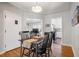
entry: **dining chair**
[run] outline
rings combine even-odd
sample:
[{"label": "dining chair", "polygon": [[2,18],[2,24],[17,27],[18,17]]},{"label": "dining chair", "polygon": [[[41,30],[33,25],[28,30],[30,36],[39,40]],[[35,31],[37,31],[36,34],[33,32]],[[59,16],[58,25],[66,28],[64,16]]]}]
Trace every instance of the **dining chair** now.
[{"label": "dining chair", "polygon": [[25,31],[21,31],[23,32],[20,32],[21,38],[22,40],[26,40],[26,39],[30,38],[30,36],[29,32]]},{"label": "dining chair", "polygon": [[46,56],[47,56],[46,50],[48,41],[47,37],[49,37],[47,36],[44,38],[43,38],[39,41],[35,43],[33,53],[34,51],[33,56],[36,55],[36,57],[41,56],[41,57]]},{"label": "dining chair", "polygon": [[[31,45],[28,49],[28,47],[23,45],[22,48],[23,46],[23,51],[22,56],[26,56],[30,57],[32,53],[32,52],[34,49],[32,47],[32,43]],[[28,51],[27,52],[27,50],[28,50]],[[25,51],[26,51],[26,52],[25,53]]]},{"label": "dining chair", "polygon": [[[21,35],[21,38],[20,42],[21,40],[21,45],[20,56],[27,55],[25,54],[24,53],[24,52],[26,49],[30,51],[32,49],[25,47],[24,48],[23,42],[29,38],[30,38],[30,36],[29,32],[25,31],[21,31],[19,34]],[[28,52],[28,56],[30,56],[30,52]]]}]

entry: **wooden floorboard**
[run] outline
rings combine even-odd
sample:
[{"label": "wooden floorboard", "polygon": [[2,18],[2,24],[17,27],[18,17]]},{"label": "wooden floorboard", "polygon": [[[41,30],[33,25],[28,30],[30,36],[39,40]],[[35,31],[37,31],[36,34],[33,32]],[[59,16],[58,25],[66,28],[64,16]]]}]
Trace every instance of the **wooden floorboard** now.
[{"label": "wooden floorboard", "polygon": [[[5,53],[1,55],[0,56],[1,57],[20,57],[20,48],[15,48],[17,49],[14,49]],[[61,48],[62,52],[62,57],[73,57],[74,55],[71,47],[67,46],[62,46],[62,50]],[[53,56],[52,55],[52,57],[53,57]]]},{"label": "wooden floorboard", "polygon": [[68,46],[62,46],[62,57],[74,57],[74,56],[73,52],[72,47]]}]

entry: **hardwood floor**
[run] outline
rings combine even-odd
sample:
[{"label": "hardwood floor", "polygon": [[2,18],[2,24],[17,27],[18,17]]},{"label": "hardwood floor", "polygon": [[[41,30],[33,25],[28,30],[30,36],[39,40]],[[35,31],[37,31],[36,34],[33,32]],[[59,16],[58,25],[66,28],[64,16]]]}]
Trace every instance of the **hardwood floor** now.
[{"label": "hardwood floor", "polygon": [[[71,47],[67,46],[62,46],[61,49],[61,57],[73,57],[74,55]],[[0,56],[1,57],[20,57],[20,48],[15,48],[17,49],[14,49],[5,53],[1,55]],[[55,57],[53,55],[50,57]]]},{"label": "hardwood floor", "polygon": [[73,57],[74,56],[72,48],[68,46],[62,46],[62,56],[65,57]]},{"label": "hardwood floor", "polygon": [[20,55],[20,48],[17,48],[6,52],[1,55],[0,56],[1,57],[19,57]]}]

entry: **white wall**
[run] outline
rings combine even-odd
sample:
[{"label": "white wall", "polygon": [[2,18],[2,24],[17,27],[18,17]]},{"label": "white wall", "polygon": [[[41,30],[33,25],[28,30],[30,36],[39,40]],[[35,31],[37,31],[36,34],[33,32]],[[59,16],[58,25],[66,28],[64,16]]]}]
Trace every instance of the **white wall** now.
[{"label": "white wall", "polygon": [[0,51],[3,51],[4,49],[3,50],[4,46],[4,25],[3,24],[4,20],[2,20],[3,18],[3,13],[4,12],[0,11]]},{"label": "white wall", "polygon": [[[79,45],[78,47],[79,43],[79,24],[78,24],[74,26],[72,26],[72,45],[74,52],[75,56],[79,56]],[[77,6],[79,6],[79,3],[75,2],[77,3],[73,3],[71,9],[71,21],[72,19],[74,14],[73,14],[76,7]]]},{"label": "white wall", "polygon": [[3,51],[5,46],[4,43],[4,31],[5,33],[4,26],[4,18],[3,13],[4,15],[3,11],[6,10],[10,11],[17,14],[21,16],[21,12],[19,11],[22,11],[12,5],[8,3],[4,2],[6,3],[1,2],[3,3],[0,2],[0,51]]},{"label": "white wall", "polygon": [[52,14],[45,16],[44,22],[45,20],[44,25],[44,31],[50,31],[51,29],[51,27],[47,28],[45,25],[47,24],[51,24],[51,19],[57,17],[62,17],[62,36],[63,42],[62,40],[63,44],[71,45],[71,24],[70,15],[70,11],[66,11],[64,12]]}]

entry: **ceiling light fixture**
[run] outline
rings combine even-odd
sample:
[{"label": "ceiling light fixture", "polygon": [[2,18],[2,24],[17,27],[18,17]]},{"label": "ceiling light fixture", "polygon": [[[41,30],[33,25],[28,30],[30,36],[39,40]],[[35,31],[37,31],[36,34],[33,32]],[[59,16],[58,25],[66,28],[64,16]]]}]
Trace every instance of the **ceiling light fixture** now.
[{"label": "ceiling light fixture", "polygon": [[42,7],[38,5],[38,4],[37,2],[35,6],[32,6],[32,11],[36,13],[42,12]]}]

